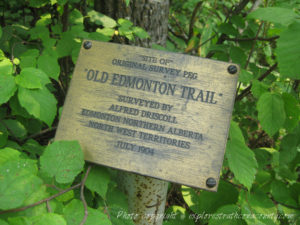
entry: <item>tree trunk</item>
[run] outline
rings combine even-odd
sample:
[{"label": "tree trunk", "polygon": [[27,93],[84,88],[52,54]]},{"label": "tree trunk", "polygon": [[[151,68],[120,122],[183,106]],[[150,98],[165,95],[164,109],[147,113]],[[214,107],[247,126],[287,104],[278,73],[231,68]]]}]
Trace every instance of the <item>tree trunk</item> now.
[{"label": "tree trunk", "polygon": [[[130,0],[130,5],[126,8],[125,1],[115,0],[94,0],[94,6],[95,10],[100,12],[115,19],[124,18],[130,20],[136,26],[141,27],[147,31],[151,38],[149,39],[136,39],[134,43],[135,45],[145,47],[151,47],[153,43],[165,46],[167,38],[168,26],[168,22],[169,0]],[[162,225],[164,212],[167,193],[168,183],[164,181],[131,173],[119,171],[119,178],[120,186],[128,196],[129,213],[135,213],[134,222],[138,225]]]},{"label": "tree trunk", "polygon": [[95,10],[98,11],[115,19],[124,18],[130,20],[136,26],[141,27],[147,31],[151,38],[146,40],[136,40],[135,45],[146,47],[150,47],[154,44],[158,44],[163,46],[166,44],[168,28],[168,24],[169,0],[130,0],[130,4],[129,7],[126,7],[125,1],[115,0],[95,0]]}]

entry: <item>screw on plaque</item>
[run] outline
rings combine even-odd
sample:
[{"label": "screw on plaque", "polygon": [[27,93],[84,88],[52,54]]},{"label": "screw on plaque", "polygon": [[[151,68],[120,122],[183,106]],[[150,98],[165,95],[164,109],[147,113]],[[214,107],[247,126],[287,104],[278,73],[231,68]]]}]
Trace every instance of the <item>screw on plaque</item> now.
[{"label": "screw on plaque", "polygon": [[206,183],[207,187],[211,188],[215,187],[217,183],[215,182],[217,181],[213,178],[208,178],[206,181]]},{"label": "screw on plaque", "polygon": [[227,69],[230,74],[235,74],[237,71],[238,70],[236,66],[234,65],[230,65],[230,67],[229,65]]},{"label": "screw on plaque", "polygon": [[85,41],[83,45],[84,48],[86,49],[90,49],[92,47],[92,43],[89,41]]}]

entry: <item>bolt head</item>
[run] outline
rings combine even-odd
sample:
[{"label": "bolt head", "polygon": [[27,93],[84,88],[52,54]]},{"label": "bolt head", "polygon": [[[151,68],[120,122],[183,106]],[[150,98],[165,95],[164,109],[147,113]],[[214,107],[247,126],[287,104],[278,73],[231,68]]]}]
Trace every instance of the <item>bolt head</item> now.
[{"label": "bolt head", "polygon": [[215,179],[210,177],[210,178],[207,179],[206,182],[207,187],[211,188],[215,187],[217,183]]},{"label": "bolt head", "polygon": [[230,74],[233,74],[237,73],[238,69],[237,68],[235,65],[230,65],[227,69]]},{"label": "bolt head", "polygon": [[89,41],[85,41],[83,45],[84,48],[86,49],[90,49],[92,47],[92,43]]}]

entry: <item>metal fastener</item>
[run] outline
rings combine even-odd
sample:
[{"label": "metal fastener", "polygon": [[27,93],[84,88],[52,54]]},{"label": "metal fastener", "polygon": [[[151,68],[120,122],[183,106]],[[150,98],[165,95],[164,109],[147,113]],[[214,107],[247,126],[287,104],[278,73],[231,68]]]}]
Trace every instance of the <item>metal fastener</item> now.
[{"label": "metal fastener", "polygon": [[84,48],[86,49],[90,49],[92,47],[92,43],[89,41],[85,41],[83,45]]},{"label": "metal fastener", "polygon": [[238,70],[236,66],[234,65],[230,65],[227,69],[230,74],[235,74],[237,71]]},{"label": "metal fastener", "polygon": [[207,179],[206,182],[207,187],[211,188],[215,187],[217,183],[215,179],[210,177],[210,178]]}]

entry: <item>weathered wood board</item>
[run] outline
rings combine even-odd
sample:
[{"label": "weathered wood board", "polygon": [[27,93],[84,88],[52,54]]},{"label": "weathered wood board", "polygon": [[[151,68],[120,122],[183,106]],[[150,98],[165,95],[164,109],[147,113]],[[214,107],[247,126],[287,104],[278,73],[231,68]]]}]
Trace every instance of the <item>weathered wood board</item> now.
[{"label": "weathered wood board", "polygon": [[83,148],[86,160],[95,163],[119,169],[213,191],[217,190],[220,171],[222,165],[234,100],[238,75],[238,67],[233,64],[180,54],[124,45],[91,41],[85,41],[81,49],[56,134],[56,140],[78,140]]}]

